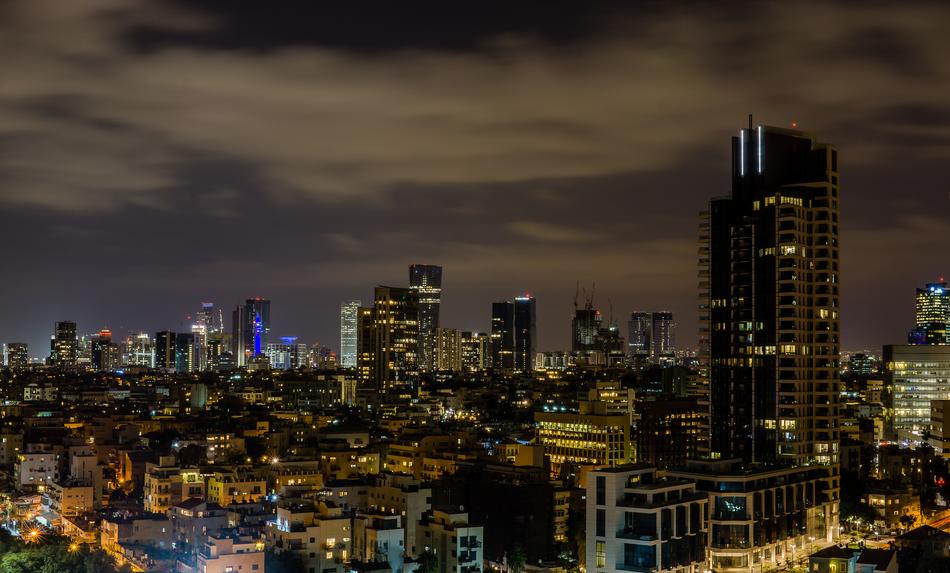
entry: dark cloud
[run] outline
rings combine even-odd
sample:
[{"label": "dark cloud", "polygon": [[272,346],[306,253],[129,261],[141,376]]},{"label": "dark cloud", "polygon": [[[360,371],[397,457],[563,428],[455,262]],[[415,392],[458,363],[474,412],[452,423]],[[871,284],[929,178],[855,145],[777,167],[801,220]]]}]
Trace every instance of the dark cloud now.
[{"label": "dark cloud", "polygon": [[574,284],[597,282],[598,304],[618,317],[634,309],[671,308],[678,316],[682,344],[695,342],[696,215],[710,197],[728,193],[729,138],[752,111],[758,120],[785,126],[793,120],[841,149],[844,343],[850,347],[899,341],[910,324],[913,288],[950,267],[940,240],[949,200],[942,170],[950,151],[950,79],[938,64],[950,55],[950,42],[942,28],[950,9],[938,4],[900,4],[747,3],[554,4],[534,2],[418,5],[409,13],[405,3],[309,3],[81,1],[37,0],[0,7],[0,59],[6,74],[0,88],[0,235],[7,249],[0,341],[23,337],[41,346],[54,320],[75,317],[83,331],[176,328],[201,300],[214,300],[226,309],[248,295],[272,297],[276,333],[334,342],[339,299],[370,296],[374,283],[403,284],[411,261],[444,264],[446,325],[486,330],[489,303],[528,289],[538,297],[542,348],[566,345]]},{"label": "dark cloud", "polygon": [[400,50],[416,50],[463,51],[481,49],[489,42],[508,37],[528,37],[558,47],[584,41],[597,33],[619,12],[637,11],[644,15],[659,9],[663,3],[609,1],[592,4],[563,1],[528,0],[519,2],[488,1],[480,2],[441,2],[434,0],[415,2],[273,2],[263,9],[260,3],[252,0],[175,0],[173,4],[214,18],[219,24],[210,30],[184,30],[148,23],[133,26],[122,35],[126,43],[134,49],[146,52],[183,46],[204,49],[270,51],[293,47],[318,47],[347,50],[372,54]]}]

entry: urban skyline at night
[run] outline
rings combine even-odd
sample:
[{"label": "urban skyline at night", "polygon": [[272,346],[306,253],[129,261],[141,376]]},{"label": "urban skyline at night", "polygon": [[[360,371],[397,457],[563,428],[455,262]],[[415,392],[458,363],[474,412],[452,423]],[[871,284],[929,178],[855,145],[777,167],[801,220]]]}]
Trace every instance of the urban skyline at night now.
[{"label": "urban skyline at night", "polygon": [[336,3],[235,0],[34,0],[0,5],[0,228],[5,265],[0,299],[0,572],[145,573],[950,573],[950,299],[946,171],[950,140],[949,5],[933,2],[622,2]]},{"label": "urban skyline at night", "polygon": [[[447,268],[444,311],[447,322],[479,329],[485,304],[525,289],[537,294],[542,349],[566,346],[569,334],[553,321],[569,311],[575,283],[596,283],[617,309],[666,308],[678,314],[683,332],[693,332],[694,214],[708,195],[725,194],[729,184],[723,140],[750,111],[763,123],[814,131],[848,150],[848,184],[859,196],[842,204],[847,239],[841,245],[850,274],[841,294],[853,311],[843,318],[844,347],[873,347],[885,339],[898,340],[907,306],[877,304],[881,300],[904,301],[903,292],[946,273],[941,253],[926,236],[941,233],[947,188],[939,175],[946,113],[934,59],[946,45],[941,33],[928,33],[947,8],[917,3],[895,19],[883,5],[857,14],[832,4],[765,4],[747,11],[652,4],[634,14],[622,6],[530,19],[524,14],[488,27],[437,10],[455,41],[442,46],[431,28],[412,21],[375,39],[357,27],[305,30],[274,16],[271,35],[254,29],[251,4],[235,3],[231,15],[205,2],[156,2],[141,6],[101,0],[62,13],[40,1],[4,7],[6,53],[21,88],[4,90],[2,125],[10,126],[0,173],[5,183],[0,197],[5,239],[20,238],[7,263],[19,269],[0,287],[6,301],[0,337],[40,344],[54,321],[69,317],[93,329],[106,324],[118,331],[172,328],[203,298],[226,306],[260,293],[276,301],[274,325],[310,340],[334,340],[337,300],[369,296],[369,286],[403,279],[405,264],[432,261]],[[249,97],[220,108],[221,91],[210,79],[190,71],[207,67]],[[399,223],[434,208],[425,231]],[[76,58],[109,63],[88,71],[70,66]],[[677,37],[651,60],[650,41]],[[88,244],[102,248],[95,262],[83,263]],[[350,125],[329,120],[350,114],[367,119]],[[493,102],[482,117],[476,111],[482,100]],[[835,29],[793,24],[813,20]],[[396,72],[425,80],[403,83]],[[452,76],[435,73],[451,61]],[[649,75],[649,89],[632,78]],[[336,12],[318,20],[355,16]],[[283,102],[278,93],[301,94]],[[577,218],[576,203],[590,212]]]}]

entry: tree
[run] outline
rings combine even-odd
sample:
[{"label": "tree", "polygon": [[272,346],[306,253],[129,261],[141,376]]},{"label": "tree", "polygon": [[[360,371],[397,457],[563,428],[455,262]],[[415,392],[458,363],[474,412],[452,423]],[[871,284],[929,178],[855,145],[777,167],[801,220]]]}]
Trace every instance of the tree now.
[{"label": "tree", "polygon": [[900,523],[904,526],[905,529],[910,529],[911,527],[917,520],[915,516],[908,514],[902,514],[899,519]]},{"label": "tree", "polygon": [[508,563],[511,573],[522,573],[526,563],[526,554],[520,546],[515,546],[512,551],[508,559]]},{"label": "tree", "polygon": [[416,573],[438,573],[439,567],[439,562],[438,557],[434,551],[427,547],[417,558],[418,565]]}]

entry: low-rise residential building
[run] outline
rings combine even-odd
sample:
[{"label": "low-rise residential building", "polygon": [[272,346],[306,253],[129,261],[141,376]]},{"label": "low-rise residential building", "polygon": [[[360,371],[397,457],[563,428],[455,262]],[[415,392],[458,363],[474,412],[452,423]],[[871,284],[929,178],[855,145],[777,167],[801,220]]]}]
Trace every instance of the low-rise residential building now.
[{"label": "low-rise residential building", "polygon": [[259,503],[265,497],[267,489],[265,480],[255,475],[236,471],[220,471],[215,473],[207,480],[207,500],[215,502],[225,508],[233,504]]},{"label": "low-rise residential building", "polygon": [[219,533],[208,536],[202,548],[198,551],[197,560],[197,572],[202,573],[246,573],[263,572],[265,555],[263,542],[255,537],[245,535]]},{"label": "low-rise residential building", "polygon": [[586,568],[589,573],[602,573],[622,571],[655,571],[685,573],[697,573],[705,570],[707,531],[707,495],[696,490],[696,484],[690,480],[665,476],[644,463],[595,470],[587,475],[587,521]]},{"label": "low-rise residential building", "polygon": [[420,551],[430,550],[436,554],[438,563],[438,573],[482,573],[484,565],[484,531],[482,526],[469,523],[467,513],[456,508],[434,509],[423,517],[416,528],[417,546]]},{"label": "low-rise residential building", "polygon": [[303,571],[309,573],[343,573],[346,569],[345,564],[351,556],[352,536],[350,516],[345,514],[339,507],[325,502],[312,502],[308,500],[298,499],[294,500],[282,500],[278,505],[276,518],[267,524],[266,533],[267,546],[277,553],[290,552],[303,562]]},{"label": "low-rise residential building", "polygon": [[768,568],[807,557],[815,550],[834,542],[839,532],[837,489],[829,480],[827,468],[820,466],[777,468],[744,468],[739,460],[713,460],[709,461],[691,461],[685,470],[668,470],[667,475],[694,481],[698,491],[705,492],[709,498],[707,515],[709,520],[707,545],[711,568],[715,571],[747,571],[753,568]]}]

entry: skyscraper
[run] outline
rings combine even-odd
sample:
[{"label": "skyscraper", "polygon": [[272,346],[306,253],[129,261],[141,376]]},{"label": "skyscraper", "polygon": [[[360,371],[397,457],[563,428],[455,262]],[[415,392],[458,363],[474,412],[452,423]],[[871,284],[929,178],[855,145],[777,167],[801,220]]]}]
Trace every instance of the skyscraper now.
[{"label": "skyscraper", "polygon": [[630,316],[628,323],[628,335],[627,356],[632,361],[645,361],[656,364],[670,360],[674,357],[675,345],[675,324],[672,313],[668,311],[650,312],[634,311]]},{"label": "skyscraper", "polygon": [[149,335],[145,331],[137,334],[127,337],[125,344],[125,353],[124,364],[129,365],[152,367],[154,366],[155,352],[154,345]]},{"label": "skyscraper", "polygon": [[816,142],[813,136],[797,131],[760,125],[754,129],[751,125],[733,138],[733,172],[731,196],[710,200],[707,226],[701,226],[701,297],[708,327],[711,405],[712,457],[740,458],[746,462],[829,465],[826,493],[819,501],[837,500],[839,319],[838,312],[838,156],[834,147]]},{"label": "skyscraper", "polygon": [[439,328],[437,331],[437,370],[457,372],[462,371],[462,331],[455,329]]},{"label": "skyscraper", "polygon": [[600,311],[593,308],[590,303],[584,308],[575,308],[571,326],[572,334],[572,351],[583,351],[599,349],[603,346],[599,343],[599,334],[602,322],[602,317]]},{"label": "skyscraper", "polygon": [[413,385],[418,375],[419,323],[419,306],[416,290],[407,288],[380,286],[375,289],[374,300],[372,337],[374,341],[374,381],[380,390],[389,390]]},{"label": "skyscraper", "polygon": [[659,311],[652,314],[652,321],[651,353],[654,361],[659,362],[664,358],[669,358],[673,357],[675,349],[675,325],[672,312],[667,311]]},{"label": "skyscraper", "polygon": [[11,369],[15,370],[29,365],[28,348],[27,343],[17,342],[6,343],[6,366]]},{"label": "skyscraper", "polygon": [[913,344],[948,344],[947,326],[950,321],[950,292],[945,281],[934,283],[928,283],[923,289],[917,288],[916,293],[916,321],[915,328],[908,334],[908,343]]},{"label": "skyscraper", "polygon": [[50,364],[55,367],[62,368],[75,368],[78,362],[78,355],[79,347],[77,335],[77,326],[75,322],[69,321],[63,321],[55,323],[55,332],[51,339],[51,345]]},{"label": "skyscraper", "polygon": [[181,373],[188,373],[198,371],[198,348],[195,335],[190,333],[177,333],[174,337],[174,367],[176,372]]},{"label": "skyscraper", "polygon": [[98,371],[113,371],[119,366],[120,360],[119,348],[117,344],[113,343],[111,330],[106,329],[102,329],[97,336],[93,337],[91,344],[91,362],[93,370]]},{"label": "skyscraper", "polygon": [[492,310],[490,340],[491,348],[491,366],[497,370],[512,370],[514,366],[514,320],[513,303],[508,301],[492,303]]},{"label": "skyscraper", "polygon": [[498,370],[506,371],[529,372],[533,370],[536,351],[536,301],[529,293],[516,298],[512,301],[492,303],[491,341],[492,359],[492,367]]},{"label": "skyscraper", "polygon": [[167,370],[175,370],[176,366],[176,333],[169,331],[160,331],[155,334],[154,355],[152,362],[155,368]]},{"label": "skyscraper", "polygon": [[232,336],[235,357],[239,366],[243,366],[249,363],[251,358],[258,356],[262,356],[267,344],[271,326],[270,319],[270,301],[260,297],[245,300],[244,306],[238,306],[233,313]]},{"label": "skyscraper", "polygon": [[357,338],[357,324],[359,309],[362,305],[362,301],[358,300],[348,300],[341,303],[340,318],[340,337],[341,365],[345,368],[353,368],[357,366],[357,346],[358,342]]},{"label": "skyscraper", "polygon": [[439,320],[442,280],[442,266],[415,264],[409,266],[409,279],[410,289],[415,291],[418,299],[419,317],[419,367],[423,370],[432,370],[436,368],[436,362],[437,330],[440,324]]},{"label": "skyscraper", "polygon": [[632,312],[628,324],[628,356],[632,360],[642,357],[649,357],[651,351],[653,331],[652,320],[652,314],[647,312],[636,311]]}]

